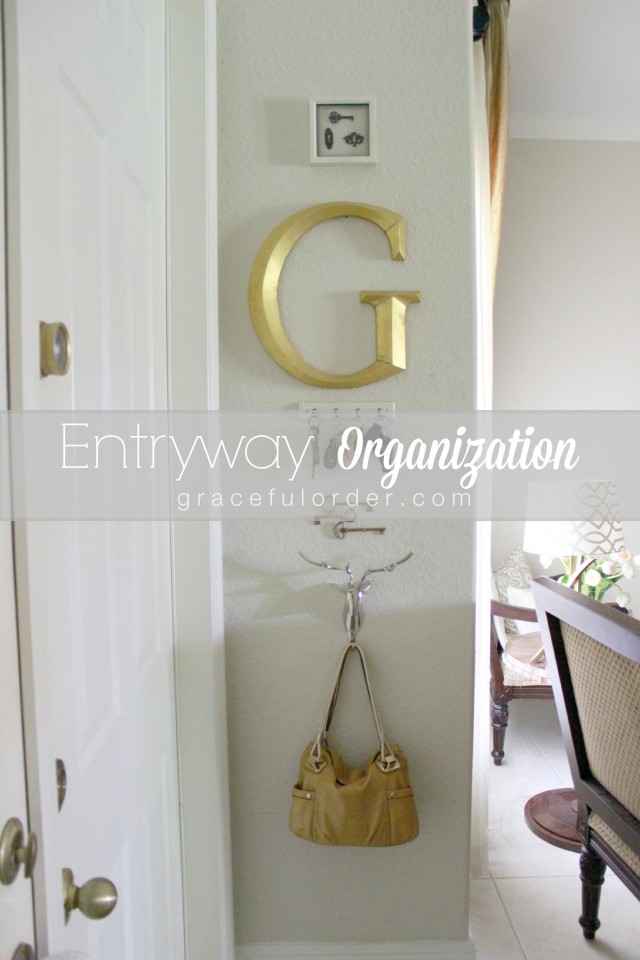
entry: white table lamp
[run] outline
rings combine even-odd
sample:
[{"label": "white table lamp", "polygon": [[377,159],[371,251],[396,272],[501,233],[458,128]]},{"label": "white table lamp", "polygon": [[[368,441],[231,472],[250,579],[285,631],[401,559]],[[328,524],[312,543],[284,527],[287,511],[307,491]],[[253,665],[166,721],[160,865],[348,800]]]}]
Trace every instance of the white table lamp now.
[{"label": "white table lamp", "polygon": [[527,514],[534,517],[542,515],[546,504],[553,502],[555,514],[562,504],[562,514],[570,519],[556,520],[544,520],[530,519],[526,521],[523,548],[525,552],[556,557],[569,558],[569,586],[576,586],[579,582],[580,575],[591,562],[593,558],[621,552],[625,547],[623,530],[621,525],[616,484],[611,480],[555,483],[534,482],[530,484]]}]

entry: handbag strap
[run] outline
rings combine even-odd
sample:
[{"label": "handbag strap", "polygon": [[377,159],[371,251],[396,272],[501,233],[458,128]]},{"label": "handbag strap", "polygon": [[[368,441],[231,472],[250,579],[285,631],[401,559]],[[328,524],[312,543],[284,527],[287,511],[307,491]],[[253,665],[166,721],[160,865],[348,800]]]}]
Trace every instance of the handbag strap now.
[{"label": "handbag strap", "polygon": [[347,644],[342,654],[331,691],[324,710],[320,727],[311,751],[309,761],[313,770],[318,773],[328,763],[322,752],[322,744],[327,742],[328,733],[337,701],[339,691],[346,661],[351,651],[355,650],[358,654],[363,673],[365,684],[380,745],[380,756],[375,760],[380,769],[384,772],[398,769],[400,765],[389,745],[387,744],[374,698],[365,655],[359,644],[354,640]]}]

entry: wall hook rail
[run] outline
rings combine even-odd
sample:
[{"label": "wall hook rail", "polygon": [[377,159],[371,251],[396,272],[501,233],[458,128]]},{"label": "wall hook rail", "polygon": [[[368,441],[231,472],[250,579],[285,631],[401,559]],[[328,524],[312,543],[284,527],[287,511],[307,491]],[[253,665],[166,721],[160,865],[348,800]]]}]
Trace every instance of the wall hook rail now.
[{"label": "wall hook rail", "polygon": [[412,550],[400,559],[384,566],[376,568],[368,568],[359,580],[355,581],[350,561],[343,567],[330,564],[323,558],[319,561],[313,560],[299,550],[299,554],[307,563],[333,571],[337,570],[346,573],[348,580],[346,585],[330,584],[345,595],[344,620],[346,631],[351,641],[355,642],[364,618],[364,599],[375,583],[370,578],[376,573],[393,573],[397,567],[410,559],[414,555]]}]

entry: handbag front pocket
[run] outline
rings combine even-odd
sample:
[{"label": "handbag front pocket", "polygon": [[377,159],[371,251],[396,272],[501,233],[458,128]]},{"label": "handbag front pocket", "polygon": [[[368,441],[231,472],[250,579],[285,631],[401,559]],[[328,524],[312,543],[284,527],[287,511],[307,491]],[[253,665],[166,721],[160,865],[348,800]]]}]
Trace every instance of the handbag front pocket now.
[{"label": "handbag front pocket", "polygon": [[294,787],[292,791],[292,800],[289,819],[289,829],[297,836],[309,840],[313,840],[313,820],[315,804],[315,793],[312,791],[304,790]]},{"label": "handbag front pocket", "polygon": [[413,788],[409,787],[387,791],[387,796],[389,815],[389,824],[391,844],[399,844],[411,841],[417,837],[419,832],[419,826]]}]

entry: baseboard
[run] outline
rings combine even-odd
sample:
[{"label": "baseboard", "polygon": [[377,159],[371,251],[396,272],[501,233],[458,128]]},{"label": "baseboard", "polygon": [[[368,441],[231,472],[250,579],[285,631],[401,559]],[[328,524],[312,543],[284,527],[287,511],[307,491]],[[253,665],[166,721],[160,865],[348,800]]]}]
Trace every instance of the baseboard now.
[{"label": "baseboard", "polygon": [[476,960],[476,952],[472,940],[464,941],[432,941],[365,943],[276,943],[254,944],[236,947],[236,960],[337,960],[364,960],[364,958],[375,958],[379,960],[446,960]]}]

